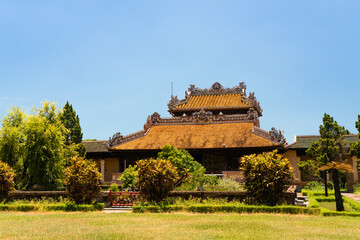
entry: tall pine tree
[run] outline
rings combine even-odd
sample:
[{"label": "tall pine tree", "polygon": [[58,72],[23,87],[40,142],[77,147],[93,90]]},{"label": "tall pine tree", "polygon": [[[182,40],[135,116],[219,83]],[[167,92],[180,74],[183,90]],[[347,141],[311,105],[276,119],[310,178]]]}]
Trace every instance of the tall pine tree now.
[{"label": "tall pine tree", "polygon": [[[69,130],[66,136],[66,143],[69,147],[70,151],[74,150],[78,153],[77,155],[81,157],[84,157],[86,152],[84,144],[82,142],[82,138],[83,136],[81,128],[80,123],[79,117],[73,109],[72,105],[67,101],[63,109],[63,111],[61,119],[64,126]],[[70,154],[68,155],[72,155],[74,154]]]},{"label": "tall pine tree", "polygon": [[[310,156],[314,157],[319,166],[319,171],[325,172],[324,176],[325,180],[326,180],[326,172],[331,172],[334,185],[336,206],[337,211],[344,211],[343,200],[340,192],[339,177],[339,171],[352,171],[352,167],[348,164],[343,163],[346,161],[345,154],[346,156],[344,136],[349,133],[345,128],[341,126],[329,115],[325,113],[323,119],[323,125],[320,125],[319,129],[320,137],[318,141],[312,143],[310,147],[306,152]],[[326,181],[325,183],[326,188]]]}]

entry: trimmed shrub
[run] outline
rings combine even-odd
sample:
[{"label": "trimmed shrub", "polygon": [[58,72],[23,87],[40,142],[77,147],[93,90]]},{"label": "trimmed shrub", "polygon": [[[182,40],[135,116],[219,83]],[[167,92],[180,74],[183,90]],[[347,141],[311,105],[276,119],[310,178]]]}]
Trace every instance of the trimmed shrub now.
[{"label": "trimmed shrub", "polygon": [[7,198],[8,196],[10,191],[14,189],[15,184],[14,179],[16,174],[15,173],[13,169],[7,164],[1,161],[0,162],[0,201]]},{"label": "trimmed shrub", "polygon": [[273,206],[282,203],[284,200],[284,194],[290,185],[293,175],[292,173],[293,169],[290,165],[289,161],[281,155],[277,153],[277,150],[257,154],[248,155],[241,158],[240,163],[240,169],[244,171],[245,182],[244,187],[247,193],[247,203]]},{"label": "trimmed shrub", "polygon": [[146,200],[152,202],[152,201],[159,202],[167,197],[170,191],[174,189],[176,184],[178,180],[178,175],[177,170],[169,160],[159,159],[145,159],[137,162],[137,166],[139,175],[139,186],[141,190],[141,194],[145,197]]},{"label": "trimmed shrub", "polygon": [[131,165],[127,168],[126,168],[122,175],[117,179],[122,181],[122,187],[125,188],[133,188],[137,187],[138,183],[138,172],[136,168],[136,164],[135,166],[131,166]]},{"label": "trimmed shrub", "polygon": [[100,192],[100,185],[101,175],[98,171],[95,163],[76,156],[70,159],[71,164],[65,171],[66,176],[65,183],[66,188],[66,192],[70,199],[74,200],[76,204],[91,203]]},{"label": "trimmed shrub", "polygon": [[219,212],[234,213],[271,213],[294,214],[301,214],[320,215],[320,209],[314,209],[305,207],[289,206],[273,206],[275,207],[267,206],[258,206],[240,205],[241,204],[234,205],[212,205],[196,204],[198,205],[182,206],[170,205],[166,206],[162,206],[152,205],[148,206],[144,205],[133,206],[133,213],[141,213],[148,212],[155,213],[168,212],[183,211],[195,213],[215,213]]},{"label": "trimmed shrub", "polygon": [[360,217],[360,213],[356,212],[344,212],[334,211],[330,211],[326,209],[322,208],[321,215],[324,216],[347,216],[356,217]]},{"label": "trimmed shrub", "polygon": [[346,197],[343,196],[343,198],[344,202],[348,203],[351,207],[353,209],[358,212],[360,212],[360,203],[350,198]]},{"label": "trimmed shrub", "polygon": [[[309,190],[303,189],[301,190],[302,194],[302,195],[307,196],[324,196],[324,192],[322,189],[321,191],[317,190]],[[329,191],[328,194],[329,196],[334,195],[334,191]]]},{"label": "trimmed shrub", "polygon": [[312,208],[320,208],[320,205],[318,201],[313,197],[309,198],[309,207]]},{"label": "trimmed shrub", "polygon": [[48,205],[34,204],[30,204],[32,203],[24,204],[26,203],[22,204],[13,204],[15,205],[7,204],[0,204],[0,211],[19,211],[23,212],[32,211],[96,211],[96,210],[100,211],[104,209],[104,204],[102,203],[95,203],[91,205],[78,205],[70,203],[46,204]]}]

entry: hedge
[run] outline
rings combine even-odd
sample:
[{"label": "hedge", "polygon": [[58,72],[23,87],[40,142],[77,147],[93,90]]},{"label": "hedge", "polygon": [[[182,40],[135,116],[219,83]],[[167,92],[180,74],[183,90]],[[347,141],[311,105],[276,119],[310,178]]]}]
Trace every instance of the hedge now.
[{"label": "hedge", "polygon": [[354,200],[347,197],[342,196],[344,197],[343,198],[344,202],[348,203],[355,211],[360,212],[360,203]]},{"label": "hedge", "polygon": [[360,217],[360,213],[358,212],[343,212],[331,211],[327,209],[323,208],[321,208],[321,215],[324,216],[345,216]]},{"label": "hedge", "polygon": [[[324,195],[324,191],[310,190],[302,189],[301,192],[303,196],[312,196],[310,195],[317,196],[322,196]],[[329,196],[334,195],[334,191],[329,191],[328,194]]]},{"label": "hedge", "polygon": [[87,205],[65,204],[49,204],[45,205],[35,204],[18,204],[14,205],[6,204],[0,204],[0,211],[20,211],[24,212],[31,211],[80,211],[94,211],[99,210],[99,211],[104,209],[104,204],[102,203],[94,203],[96,204]]},{"label": "hedge", "polygon": [[218,212],[237,213],[272,213],[295,214],[303,214],[320,215],[320,209],[314,209],[305,207],[289,206],[277,206],[273,207],[267,206],[259,206],[237,205],[192,205],[188,206],[168,205],[163,207],[159,206],[143,206],[139,205],[132,208],[134,213],[141,213],[148,212],[155,213],[166,212],[183,211],[195,213],[214,213]]}]

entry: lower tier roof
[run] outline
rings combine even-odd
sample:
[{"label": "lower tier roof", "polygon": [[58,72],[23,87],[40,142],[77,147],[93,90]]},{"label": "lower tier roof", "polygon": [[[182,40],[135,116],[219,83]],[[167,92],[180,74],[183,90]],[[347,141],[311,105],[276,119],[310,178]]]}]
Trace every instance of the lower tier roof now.
[{"label": "lower tier roof", "polygon": [[274,142],[270,139],[258,133],[258,131],[254,131],[254,123],[224,123],[220,124],[202,124],[180,125],[154,125],[142,136],[119,144],[110,148],[109,150],[144,150],[159,149],[166,144],[170,144],[177,148],[184,149],[199,149],[222,148],[243,148],[270,147],[283,146],[277,142]]}]

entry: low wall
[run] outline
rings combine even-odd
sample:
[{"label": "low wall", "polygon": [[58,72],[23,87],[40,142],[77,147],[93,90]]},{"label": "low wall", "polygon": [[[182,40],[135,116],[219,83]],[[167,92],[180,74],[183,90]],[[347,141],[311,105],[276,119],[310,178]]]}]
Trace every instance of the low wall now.
[{"label": "low wall", "polygon": [[[216,198],[223,199],[227,198],[229,202],[230,201],[234,200],[243,201],[246,197],[246,192],[240,191],[223,191],[225,192],[219,191],[173,191],[168,195],[171,197],[182,197],[180,198],[188,199],[190,196],[203,199],[210,198]],[[286,192],[285,195],[285,200],[287,204],[292,205],[293,205],[295,201],[296,193],[294,192]]]}]

